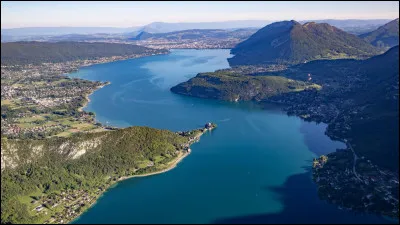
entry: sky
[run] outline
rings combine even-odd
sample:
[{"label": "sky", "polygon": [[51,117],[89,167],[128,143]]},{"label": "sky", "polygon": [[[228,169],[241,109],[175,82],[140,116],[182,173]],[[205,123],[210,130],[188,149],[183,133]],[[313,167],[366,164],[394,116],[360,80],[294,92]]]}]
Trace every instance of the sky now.
[{"label": "sky", "polygon": [[209,2],[205,1],[197,2],[161,2],[154,1],[150,2],[106,1],[82,1],[78,2],[70,1],[58,2],[32,1],[1,1],[1,28],[36,27],[55,27],[62,26],[85,27],[89,26],[100,27],[127,27],[140,26],[155,22],[210,22],[240,20],[283,20],[352,19],[394,19],[399,17],[399,1],[385,2],[380,1],[350,2],[346,1],[336,2],[316,2],[312,1],[294,2],[239,1]]}]

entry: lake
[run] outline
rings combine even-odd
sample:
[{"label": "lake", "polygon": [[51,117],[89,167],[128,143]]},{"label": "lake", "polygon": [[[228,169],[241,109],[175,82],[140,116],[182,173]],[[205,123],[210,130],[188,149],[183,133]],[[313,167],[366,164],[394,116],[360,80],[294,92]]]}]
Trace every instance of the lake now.
[{"label": "lake", "polygon": [[327,125],[305,122],[297,117],[290,117],[272,105],[266,110],[253,103],[234,103],[182,96],[169,92],[171,87],[192,77],[201,72],[208,72],[229,67],[227,60],[231,55],[227,49],[207,50],[192,50],[173,50],[168,54],[95,65],[82,68],[69,76],[91,80],[108,81],[112,83],[93,93],[85,110],[95,112],[97,120],[102,123],[119,127],[136,126],[145,126],[176,131],[190,130],[201,127],[207,122],[215,122],[218,126],[215,130],[202,136],[200,141],[191,147],[192,153],[181,162],[174,169],[162,174],[122,181],[105,193],[94,206],[73,223],[240,223],[379,223],[390,221],[373,215],[363,215],[345,211],[318,199],[316,185],[312,182],[310,170],[313,158],[334,151],[338,148],[344,148],[344,144],[330,140],[324,133]]}]

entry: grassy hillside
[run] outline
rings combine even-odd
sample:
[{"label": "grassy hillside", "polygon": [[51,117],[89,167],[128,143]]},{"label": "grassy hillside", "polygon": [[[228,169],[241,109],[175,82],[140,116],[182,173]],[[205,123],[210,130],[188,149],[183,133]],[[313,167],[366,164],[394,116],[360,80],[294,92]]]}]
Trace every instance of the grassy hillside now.
[{"label": "grassy hillside", "polygon": [[398,18],[394,20],[382,26],[381,26],[377,29],[368,33],[362,34],[359,36],[362,38],[375,46],[386,49],[399,45],[399,20]]},{"label": "grassy hillside", "polygon": [[320,24],[312,22],[307,23],[303,25],[293,20],[273,23],[261,29],[246,40],[238,44],[232,51],[235,56],[228,61],[232,65],[277,64],[295,64],[313,60],[322,59],[355,58],[366,58],[379,53],[378,50],[373,46],[356,36],[345,32],[337,28],[325,23]]},{"label": "grassy hillside", "polygon": [[[399,66],[398,45],[389,50],[384,54],[365,60],[320,60],[292,66],[285,70],[256,73],[249,75],[237,73],[238,69],[234,69],[200,74],[186,82],[180,84],[170,89],[175,93],[205,98],[213,98],[233,101],[237,100],[252,100],[282,103],[287,105],[286,110],[290,113],[315,121],[324,122],[329,125],[327,132],[332,138],[342,140],[346,137],[353,146],[357,154],[364,156],[380,166],[387,168],[393,171],[398,171],[399,144],[398,139],[399,130],[398,126],[399,116],[398,100],[399,94]],[[308,73],[312,78],[314,84],[308,83]]]},{"label": "grassy hillside", "polygon": [[2,154],[1,199],[1,223],[17,223],[42,222],[58,211],[49,207],[48,214],[36,214],[31,210],[34,206],[30,202],[43,196],[58,195],[63,191],[84,190],[92,193],[100,187],[104,187],[111,181],[123,176],[127,176],[161,170],[170,161],[178,156],[183,148],[182,144],[188,143],[188,138],[166,130],[161,130],[144,127],[132,127],[113,131],[108,131],[96,133],[81,133],[68,138],[53,138],[42,140],[8,140],[3,138],[1,142]]},{"label": "grassy hillside", "polygon": [[220,99],[232,101],[236,101],[259,100],[284,93],[289,92],[301,91],[305,89],[312,88],[319,89],[319,86],[301,81],[297,81],[277,76],[248,76],[229,71],[218,71],[211,73],[201,73],[188,81],[171,88],[171,91],[181,94],[199,97]]},{"label": "grassy hillside", "polygon": [[123,56],[138,54],[149,54],[161,52],[165,52],[167,50],[156,50],[148,48],[142,46],[121,44],[105,43],[66,42],[49,43],[47,42],[12,42],[8,43],[1,43],[1,65],[22,65],[27,64],[54,63],[79,60],[88,59],[94,59],[102,57]]}]

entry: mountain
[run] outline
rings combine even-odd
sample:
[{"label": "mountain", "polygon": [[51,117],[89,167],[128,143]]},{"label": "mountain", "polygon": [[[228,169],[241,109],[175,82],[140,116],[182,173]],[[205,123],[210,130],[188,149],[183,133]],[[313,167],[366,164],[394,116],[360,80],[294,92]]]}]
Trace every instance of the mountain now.
[{"label": "mountain", "polygon": [[347,19],[341,20],[331,19],[328,19],[324,20],[307,20],[299,21],[299,23],[304,24],[308,22],[325,23],[327,23],[349,33],[357,35],[359,34],[366,33],[372,31],[385,24],[392,20],[388,19],[369,19],[365,20],[353,19]]},{"label": "mountain", "polygon": [[196,29],[232,29],[257,27],[262,27],[266,25],[271,23],[273,21],[261,20],[244,20],[240,21],[236,21],[214,22],[208,22],[186,23],[173,23],[157,22],[151,23],[138,30],[152,33],[165,33],[177,31]]},{"label": "mountain", "polygon": [[[42,224],[52,216],[62,218],[66,224],[78,214],[66,216],[67,212],[62,212],[69,202],[61,201],[61,192],[67,192],[79,195],[83,192],[90,192],[93,200],[108,187],[121,177],[126,176],[138,175],[163,170],[175,159],[185,153],[183,145],[188,143],[189,137],[166,130],[161,130],[145,127],[129,127],[123,129],[93,133],[80,133],[70,138],[50,138],[39,140],[23,140],[2,138],[1,143],[1,224]],[[50,209],[46,214],[31,213],[42,199],[52,195],[54,201],[57,197],[58,204],[51,200],[46,203],[55,207],[60,204],[56,211],[48,205],[44,206]],[[88,202],[79,206],[83,210],[89,206]],[[96,191],[98,195],[93,195]]]},{"label": "mountain", "polygon": [[27,27],[25,28],[15,28],[1,29],[2,35],[15,36],[31,36],[54,35],[78,34],[85,34],[108,33],[121,33],[130,32],[139,29],[139,27],[120,28],[114,27]]},{"label": "mountain", "polygon": [[189,30],[177,31],[165,33],[151,33],[143,31],[133,38],[130,38],[130,40],[137,40],[158,39],[165,39],[171,41],[177,41],[186,39],[191,40],[208,38],[221,39],[233,38],[246,39],[258,30],[255,28],[241,28],[243,29],[231,30],[233,31],[218,29],[193,29]]},{"label": "mountain", "polygon": [[[398,140],[399,130],[399,45],[380,55],[364,60],[345,59],[335,60],[317,60],[302,64],[295,65],[283,70],[257,73],[243,73],[237,68],[209,73],[201,73],[187,81],[172,87],[171,91],[179,94],[203,98],[210,98],[231,101],[244,101],[253,100],[261,102],[267,102],[284,103],[289,114],[293,114],[316,121],[328,123],[327,134],[332,138],[338,140],[347,139],[359,156],[364,156],[375,164],[394,171],[398,171],[399,144]],[[314,84],[310,83],[308,74],[312,75],[312,80]]]},{"label": "mountain", "polygon": [[66,42],[70,41],[79,42],[93,42],[91,41],[103,42],[119,40],[122,41],[128,38],[125,33],[106,33],[84,34],[80,34],[70,33],[72,34],[54,35],[45,35],[23,36],[2,36],[2,43],[11,42],[30,42],[34,41],[41,42]]},{"label": "mountain", "polygon": [[7,35],[3,35],[2,33],[1,38],[1,42],[9,42],[14,41],[17,39],[13,36]]},{"label": "mountain", "polygon": [[[143,31],[151,33],[164,33],[176,31],[195,29],[225,29],[223,30],[242,28],[260,28],[277,21],[261,20],[243,20],[241,21],[212,22],[185,23],[175,23],[155,22],[144,26],[138,30],[139,32]],[[367,29],[371,27],[376,28],[390,21],[389,19],[381,19],[361,20],[357,20],[353,19],[343,20],[328,19],[326,20],[308,20],[298,21],[301,23],[313,22],[320,23],[326,23],[344,30],[348,29],[350,30],[358,28],[359,29]]]},{"label": "mountain", "polygon": [[147,31],[143,31],[139,33],[136,37],[130,38],[128,39],[133,40],[144,40],[155,37],[155,36],[159,36],[151,33],[145,32]]},{"label": "mountain", "polygon": [[360,35],[361,39],[362,38],[373,45],[382,48],[390,48],[394,46],[399,45],[399,18],[396,19],[384,25],[379,27],[378,29],[371,32]]},{"label": "mountain", "polygon": [[388,19],[368,19],[364,20],[358,19],[345,19],[341,20],[333,19],[326,19],[324,20],[305,20],[299,21],[299,23],[304,24],[310,22],[323,23],[327,23],[333,26],[341,28],[342,27],[355,27],[377,25],[382,25],[392,20]]},{"label": "mountain", "polygon": [[19,28],[1,29],[2,37],[1,42],[31,41],[35,41],[42,40],[47,41],[53,38],[54,40],[63,39],[62,36],[65,36],[64,40],[69,36],[73,36],[80,35],[84,36],[97,35],[103,34],[103,36],[108,35],[115,35],[122,36],[126,33],[131,33],[141,28],[139,27],[118,28],[116,27],[27,27],[25,28]]},{"label": "mountain", "polygon": [[301,91],[306,89],[315,88],[319,89],[319,85],[309,84],[302,81],[297,81],[278,76],[244,76],[238,73],[227,71],[215,71],[217,72],[205,73],[201,73],[188,81],[177,85],[171,88],[171,91],[175,93],[203,98],[221,99],[231,101],[239,101],[259,100],[284,93]]},{"label": "mountain", "polygon": [[160,52],[165,52],[165,50],[157,50],[148,48],[141,46],[124,44],[104,43],[69,42],[59,42],[55,43],[43,42],[11,42],[7,43],[1,43],[1,61],[2,65],[28,64],[32,63],[32,64],[48,62],[61,62],[85,59],[92,59],[98,57],[123,56],[128,55],[148,53],[150,54]]},{"label": "mountain", "polygon": [[271,21],[263,20],[243,20],[241,21],[209,22],[185,23],[173,23],[155,22],[142,26],[124,28],[110,27],[37,27],[15,28],[1,29],[2,37],[2,42],[21,41],[33,41],[40,37],[48,39],[51,36],[69,35],[73,34],[78,35],[89,35],[102,33],[113,34],[119,34],[128,37],[136,36],[142,32],[151,33],[166,33],[178,31],[198,29],[218,29],[229,30],[243,28],[259,28],[271,23]]},{"label": "mountain", "polygon": [[[1,29],[2,35],[2,42],[19,41],[35,41],[40,35],[44,39],[50,36],[55,36],[75,34],[80,35],[89,35],[102,33],[111,34],[117,34],[128,37],[136,36],[142,32],[153,33],[167,33],[177,31],[196,29],[221,29],[231,31],[240,28],[261,28],[275,21],[261,20],[243,20],[241,21],[209,22],[187,23],[174,23],[156,22],[141,26],[121,28],[113,27],[37,27],[15,28]],[[357,34],[365,33],[376,29],[391,20],[336,20],[330,19],[328,20],[316,20],[313,22],[322,23],[327,23],[350,33]],[[303,24],[312,21],[305,20],[299,22]]]},{"label": "mountain", "polygon": [[356,36],[345,32],[335,27],[325,23],[320,24],[312,22],[301,24],[293,20],[273,23],[261,29],[246,40],[238,44],[230,53],[236,55],[228,60],[231,65],[271,64],[283,63],[281,64],[294,64],[312,60],[321,59],[354,58],[367,58],[380,52],[373,46]]},{"label": "mountain", "polygon": [[245,20],[241,21],[210,22],[184,23],[175,23],[155,22],[142,26],[120,28],[116,27],[35,27],[13,28],[0,29],[3,36],[12,37],[15,41],[22,37],[26,38],[32,36],[52,36],[72,34],[96,34],[100,33],[115,34],[121,34],[125,33],[133,36],[139,34],[140,32],[157,33],[165,33],[193,29],[230,29],[262,27],[272,22],[271,21],[263,20]]}]

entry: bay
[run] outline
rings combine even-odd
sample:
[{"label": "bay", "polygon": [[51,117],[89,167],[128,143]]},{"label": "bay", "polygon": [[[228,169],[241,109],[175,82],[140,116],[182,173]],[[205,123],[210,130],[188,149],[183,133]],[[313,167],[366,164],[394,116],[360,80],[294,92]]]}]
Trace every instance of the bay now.
[{"label": "bay", "polygon": [[182,96],[169,92],[171,87],[192,77],[201,72],[208,72],[229,67],[227,60],[231,56],[227,49],[207,50],[173,50],[168,54],[95,65],[82,68],[69,76],[91,80],[108,81],[112,83],[93,93],[85,110],[95,112],[97,120],[102,123],[119,127],[136,126],[145,126],[176,131],[182,131],[202,127],[208,121],[219,124],[215,130],[202,136],[200,142],[193,145],[191,154],[178,164],[176,168],[165,173],[147,177],[129,179],[121,182],[106,192],[95,205],[73,222],[78,224],[87,223],[276,223],[388,223],[389,221],[377,216],[356,214],[340,210],[336,207],[318,199],[316,185],[312,182],[310,170],[313,158],[334,151],[338,148],[344,148],[345,144],[330,140],[324,133],[327,125],[305,122],[297,117],[290,117],[278,109],[273,107],[266,110],[253,103],[234,103]]}]

